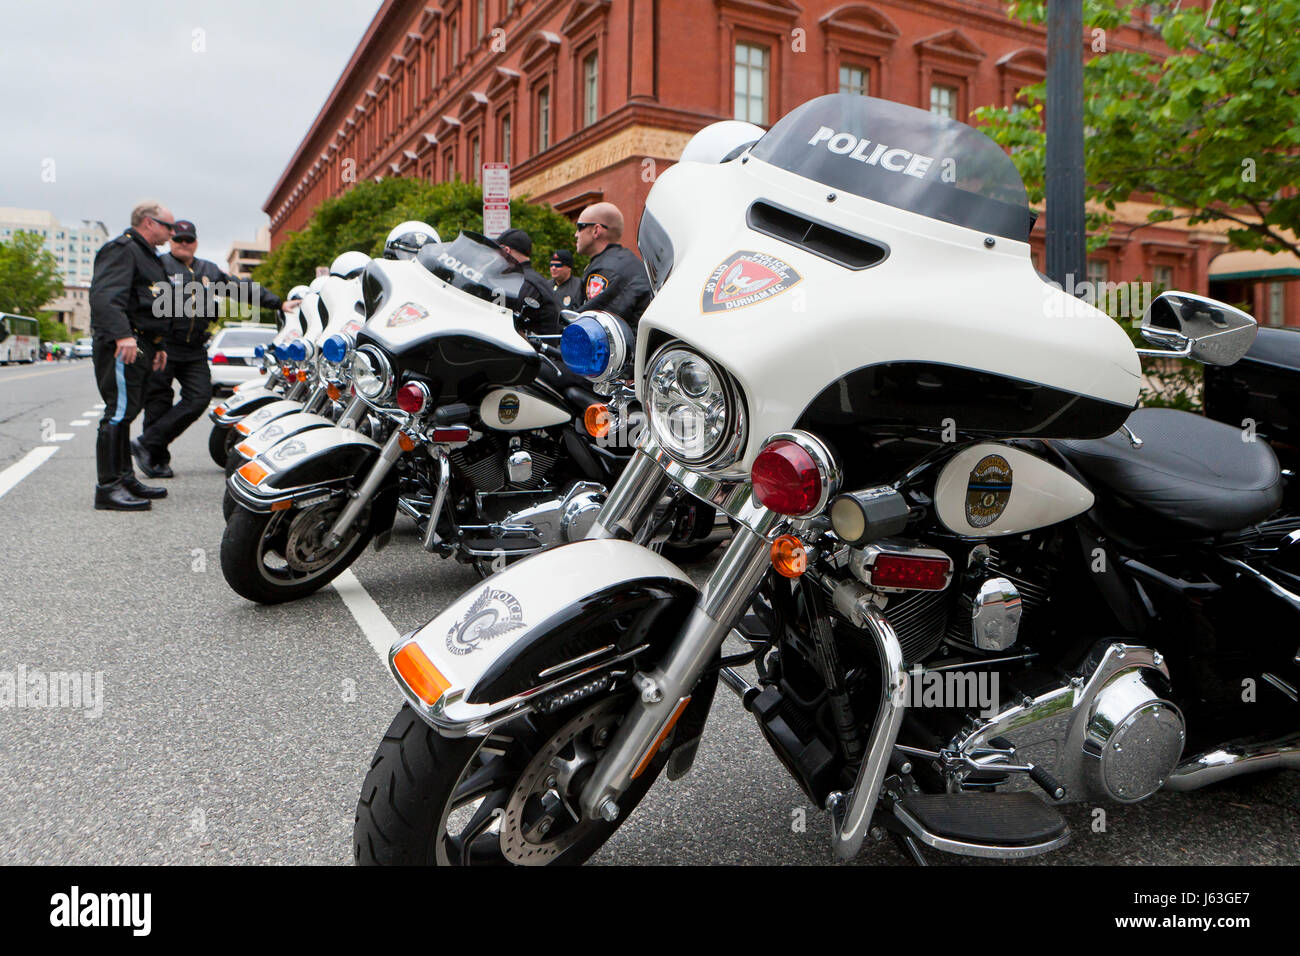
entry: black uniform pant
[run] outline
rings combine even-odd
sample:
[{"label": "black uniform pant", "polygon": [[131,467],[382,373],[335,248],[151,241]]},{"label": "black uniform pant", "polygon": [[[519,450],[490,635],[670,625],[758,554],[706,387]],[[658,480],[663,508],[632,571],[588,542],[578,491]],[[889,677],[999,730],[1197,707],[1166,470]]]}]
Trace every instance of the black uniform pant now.
[{"label": "black uniform pant", "polygon": [[141,337],[137,339],[139,347],[136,360],[129,365],[116,358],[116,344],[112,339],[96,335],[93,344],[93,363],[97,385],[105,406],[99,425],[96,447],[97,478],[101,485],[113,484],[132,470],[129,442],[130,424],[141,411],[145,383],[149,375],[156,347]]},{"label": "black uniform pant", "polygon": [[[169,351],[167,364],[162,370],[151,372],[145,387],[143,432],[138,440],[156,462],[165,463],[171,461],[168,445],[204,414],[212,396],[211,375],[206,351],[200,352],[196,358],[179,351],[175,353]],[[173,404],[173,381],[179,381],[181,389],[179,400]]]}]

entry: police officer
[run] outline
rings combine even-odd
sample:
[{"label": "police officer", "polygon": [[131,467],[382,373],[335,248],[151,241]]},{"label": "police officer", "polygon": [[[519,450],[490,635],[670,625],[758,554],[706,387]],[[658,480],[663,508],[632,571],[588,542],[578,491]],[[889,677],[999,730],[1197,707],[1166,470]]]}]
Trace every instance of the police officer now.
[{"label": "police officer", "polygon": [[592,257],[584,277],[582,309],[609,311],[622,318],[634,331],[638,321],[651,299],[652,291],[644,265],[636,255],[619,244],[623,234],[624,222],[621,211],[613,203],[601,202],[585,207],[576,225],[576,247],[578,253]]},{"label": "police officer", "polygon": [[519,330],[544,335],[559,334],[559,313],[557,303],[550,290],[550,283],[531,267],[530,261],[533,245],[531,238],[525,231],[518,229],[507,229],[496,240],[504,255],[514,266],[509,271],[520,271],[524,279],[521,291],[522,305],[519,314]]},{"label": "police officer", "polygon": [[572,251],[566,249],[557,249],[552,252],[549,264],[551,279],[551,291],[561,309],[579,309],[582,301],[582,282],[572,271],[574,263]]},{"label": "police officer", "polygon": [[[168,445],[205,412],[213,393],[206,345],[209,323],[216,318],[216,295],[223,294],[229,302],[237,293],[240,302],[255,302],[277,312],[283,307],[279,298],[256,283],[228,276],[216,263],[196,257],[197,231],[193,221],[177,220],[169,251],[160,257],[171,282],[171,322],[164,341],[169,359],[165,368],[152,372],[144,389],[144,431],[130,446],[142,473],[151,478],[173,478]],[[181,384],[180,400],[173,404],[173,379]]]},{"label": "police officer", "polygon": [[167,241],[174,227],[170,211],[157,201],[146,201],[131,212],[131,226],[122,235],[106,243],[96,254],[90,293],[94,372],[105,409],[99,424],[96,449],[97,482],[94,504],[100,510],[146,510],[152,507],[149,499],[166,497],[166,489],[143,485],[134,475],[129,447],[129,426],[141,409],[145,381],[151,370],[164,368],[167,358],[163,340],[169,324],[164,300],[169,290],[168,276],[154,249]]}]

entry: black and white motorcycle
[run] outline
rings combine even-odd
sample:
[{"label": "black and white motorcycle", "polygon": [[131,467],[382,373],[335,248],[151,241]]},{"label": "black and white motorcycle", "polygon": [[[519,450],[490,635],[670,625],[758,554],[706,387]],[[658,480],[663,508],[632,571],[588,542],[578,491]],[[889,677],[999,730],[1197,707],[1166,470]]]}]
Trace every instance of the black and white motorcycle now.
[{"label": "black and white motorcycle", "polygon": [[[658,293],[639,323],[635,382],[651,427],[582,541],[559,546],[488,578],[391,648],[391,671],[407,701],[380,744],[360,793],[353,838],[358,863],[563,863],[584,861],[629,816],[662,770],[675,779],[691,769],[718,681],[736,693],[785,767],[830,818],[835,857],[853,857],[866,838],[893,835],[920,861],[926,849],[1004,859],[1048,852],[1070,839],[1061,801],[1137,802],[1160,790],[1190,790],[1242,772],[1299,765],[1300,517],[1279,510],[1284,484],[1273,451],[1231,426],[1177,411],[1134,409],[1141,381],[1140,357],[1114,320],[1038,277],[1027,244],[1032,219],[1021,180],[1006,153],[974,129],[920,110],[863,96],[832,95],[808,102],[719,163],[681,161],[653,185],[638,235]],[[735,521],[734,537],[701,587],[669,559],[633,541],[666,487],[676,486]],[[1158,297],[1143,320],[1148,339],[1205,362],[1232,364],[1252,343],[1255,321],[1229,306],[1177,292]]]}]

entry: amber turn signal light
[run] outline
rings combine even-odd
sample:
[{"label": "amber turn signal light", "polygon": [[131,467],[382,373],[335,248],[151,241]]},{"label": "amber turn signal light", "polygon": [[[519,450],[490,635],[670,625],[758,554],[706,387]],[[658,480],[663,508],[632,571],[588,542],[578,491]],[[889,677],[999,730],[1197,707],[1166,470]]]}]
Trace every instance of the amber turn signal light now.
[{"label": "amber turn signal light", "polygon": [[770,553],[772,566],[781,575],[788,578],[799,578],[807,569],[807,555],[800,539],[792,535],[782,535],[773,541]]},{"label": "amber turn signal light", "polygon": [[250,462],[238,469],[238,473],[253,485],[257,485],[261,483],[269,473],[266,469],[256,462]]},{"label": "amber turn signal light", "polygon": [[396,669],[412,692],[421,700],[430,705],[436,702],[450,686],[450,682],[445,678],[419,646],[412,640],[394,655],[393,662]]},{"label": "amber turn signal light", "polygon": [[591,437],[602,438],[609,434],[611,426],[611,416],[607,405],[598,403],[587,406],[584,417],[584,424]]}]

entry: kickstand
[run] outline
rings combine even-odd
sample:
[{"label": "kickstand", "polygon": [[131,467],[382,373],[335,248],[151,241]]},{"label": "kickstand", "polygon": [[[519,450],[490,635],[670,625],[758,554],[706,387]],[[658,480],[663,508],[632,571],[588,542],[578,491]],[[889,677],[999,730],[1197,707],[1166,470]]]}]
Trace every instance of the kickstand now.
[{"label": "kickstand", "polygon": [[895,834],[898,840],[909,853],[917,865],[922,866],[929,866],[930,864],[922,852],[920,844],[913,836],[909,835]]}]

